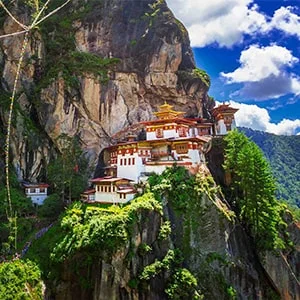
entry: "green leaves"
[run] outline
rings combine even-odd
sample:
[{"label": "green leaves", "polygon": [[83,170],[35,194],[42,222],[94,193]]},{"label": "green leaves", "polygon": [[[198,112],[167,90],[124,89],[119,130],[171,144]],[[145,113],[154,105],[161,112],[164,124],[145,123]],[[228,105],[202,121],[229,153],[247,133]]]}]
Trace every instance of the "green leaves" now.
[{"label": "green leaves", "polygon": [[196,69],[193,69],[192,73],[195,77],[200,78],[205,85],[209,88],[211,83],[210,81],[210,77],[209,76],[206,72],[206,71],[203,70],[198,68],[194,68]]},{"label": "green leaves", "polygon": [[197,291],[197,287],[198,283],[197,280],[190,271],[184,268],[178,268],[174,274],[173,273],[172,279],[167,288],[165,291],[168,296],[169,299],[179,299],[177,300],[184,299],[191,299],[196,300],[204,299],[204,297]]},{"label": "green leaves", "polygon": [[136,215],[143,210],[156,211],[161,214],[162,210],[161,206],[154,198],[153,194],[149,193],[135,199],[128,205],[122,208],[115,206],[111,206],[106,208],[91,206],[86,206],[80,203],[75,203],[67,210],[65,215],[61,222],[61,228],[65,233],[64,239],[59,242],[53,251],[52,258],[56,261],[62,261],[70,258],[78,251],[88,251],[89,255],[95,253],[99,256],[99,249],[110,253],[115,251],[126,244],[130,237],[130,231],[133,223],[137,220]]},{"label": "green leaves", "polygon": [[195,189],[195,177],[190,175],[185,168],[174,165],[172,168],[168,168],[160,175],[154,175],[149,178],[149,183],[153,192],[158,199],[162,196],[167,196],[168,200],[171,201],[173,206],[176,211],[181,212],[186,211],[189,200],[192,199],[196,192]]},{"label": "green leaves", "polygon": [[59,194],[64,201],[66,197],[70,199],[68,200],[74,199],[79,200],[80,194],[85,189],[88,177],[88,161],[80,147],[79,140],[75,137],[70,137],[66,135],[60,135],[56,142],[60,145],[61,151],[61,155],[54,161],[48,165],[48,178],[50,182],[54,185],[55,192]]},{"label": "green leaves", "polygon": [[[11,190],[11,196],[12,204],[17,214],[17,216],[22,216],[26,215],[31,212],[32,212],[32,203],[30,198],[28,198],[21,192],[17,189],[13,188]],[[1,205],[0,206],[0,220],[4,221],[6,217],[7,202],[3,200],[5,200],[7,196],[7,192],[5,187],[1,187],[0,196]]]},{"label": "green leaves", "polygon": [[278,181],[276,194],[278,199],[284,200],[295,207],[300,206],[300,201],[299,197],[300,191],[300,154],[299,150],[300,146],[300,136],[280,136],[276,135],[244,128],[240,129],[248,136],[262,149],[272,168],[272,172]]},{"label": "green leaves", "polygon": [[224,168],[226,172],[230,174],[232,179],[231,187],[238,212],[241,221],[245,223],[248,229],[254,238],[259,249],[262,250],[271,250],[284,248],[284,243],[280,235],[279,228],[284,222],[281,217],[279,211],[280,204],[275,198],[276,185],[269,166],[260,149],[243,134],[235,130],[228,134],[225,138],[226,143]]},{"label": "green leaves", "polygon": [[15,260],[16,261],[5,262],[0,264],[0,299],[5,300],[9,300],[22,299],[26,300],[35,299],[43,299],[42,291],[42,287],[41,274],[39,268],[33,262],[29,261]]},{"label": "green leaves", "polygon": [[204,70],[197,68],[195,68],[195,69],[187,71],[185,71],[181,70],[177,71],[178,76],[181,82],[188,82],[192,81],[196,79],[200,79],[207,89],[209,89],[211,83],[210,80],[210,76]]},{"label": "green leaves", "polygon": [[168,299],[203,299],[198,290],[198,283],[196,278],[188,269],[179,267],[182,263],[182,259],[181,252],[177,249],[173,250],[169,250],[163,259],[161,260],[156,259],[152,264],[145,266],[142,273],[139,278],[141,280],[148,281],[164,272],[170,274],[169,276],[168,285],[165,291],[168,296]]}]

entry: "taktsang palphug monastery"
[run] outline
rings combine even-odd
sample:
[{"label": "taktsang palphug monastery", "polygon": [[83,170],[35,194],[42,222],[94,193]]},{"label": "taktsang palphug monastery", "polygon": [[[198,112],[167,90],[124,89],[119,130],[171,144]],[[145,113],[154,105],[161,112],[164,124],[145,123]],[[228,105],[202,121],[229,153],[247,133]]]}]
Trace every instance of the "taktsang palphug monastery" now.
[{"label": "taktsang palphug monastery", "polygon": [[92,179],[95,189],[86,191],[82,196],[84,201],[106,203],[125,203],[134,198],[135,190],[132,184],[145,181],[151,173],[161,174],[167,167],[171,167],[174,164],[188,168],[198,165],[205,162],[205,153],[212,136],[219,135],[224,135],[229,131],[236,127],[234,117],[234,115],[237,109],[230,107],[229,104],[222,104],[216,107],[212,111],[212,121],[210,122],[205,119],[199,118],[183,118],[184,112],[175,111],[171,105],[165,103],[159,107],[158,111],[154,113],[156,119],[140,123],[145,133],[145,138],[138,138],[128,132],[126,140],[110,146],[104,149],[105,173],[105,177]]}]

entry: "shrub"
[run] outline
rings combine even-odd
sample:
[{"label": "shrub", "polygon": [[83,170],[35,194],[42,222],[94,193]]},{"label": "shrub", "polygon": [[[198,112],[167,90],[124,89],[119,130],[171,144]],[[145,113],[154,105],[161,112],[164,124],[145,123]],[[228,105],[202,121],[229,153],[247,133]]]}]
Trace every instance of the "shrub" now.
[{"label": "shrub", "polygon": [[204,299],[197,290],[197,284],[198,286],[197,280],[191,273],[190,271],[184,268],[178,268],[173,275],[171,279],[171,281],[165,291],[169,298],[170,299],[178,300],[181,299],[195,299],[201,300],[199,299]]},{"label": "shrub", "polygon": [[62,201],[59,196],[60,195],[54,194],[50,194],[45,200],[43,204],[43,205],[38,208],[38,215],[41,217],[54,219],[55,218],[62,212],[64,207]]},{"label": "shrub", "polygon": [[0,264],[0,299],[5,300],[9,300],[22,299],[26,300],[35,299],[43,299],[42,290],[41,272],[40,271],[36,264],[28,260],[25,261],[21,260],[14,260],[16,261],[5,262]]},{"label": "shrub", "polygon": [[170,221],[165,221],[167,222],[164,222],[161,226],[158,238],[160,239],[158,240],[164,240],[168,238],[168,237],[171,233],[171,225]]}]

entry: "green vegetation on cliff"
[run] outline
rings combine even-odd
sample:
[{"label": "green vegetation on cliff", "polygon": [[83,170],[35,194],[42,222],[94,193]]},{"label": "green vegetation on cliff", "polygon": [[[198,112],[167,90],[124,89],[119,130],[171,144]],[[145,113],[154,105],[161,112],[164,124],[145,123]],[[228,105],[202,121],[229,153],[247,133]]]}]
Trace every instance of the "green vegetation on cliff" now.
[{"label": "green vegetation on cliff", "polygon": [[209,75],[204,70],[197,68],[194,69],[189,71],[181,70],[180,69],[177,73],[179,78],[182,82],[188,82],[190,83],[194,81],[192,80],[199,79],[200,79],[207,89],[209,88],[211,83]]},{"label": "green vegetation on cliff", "polygon": [[[28,217],[34,212],[31,200],[27,198],[23,191],[21,190],[18,182],[17,177],[12,168],[11,169],[10,177],[11,189],[11,199],[12,205],[14,209],[15,214],[18,232],[16,241],[10,234],[10,229],[16,230],[16,228],[10,228],[10,223],[8,222],[7,215],[8,206],[7,199],[7,190],[5,186],[5,178],[0,175],[0,254],[7,255],[12,247],[16,246],[15,243],[19,243],[31,233],[33,226],[34,220]],[[15,227],[15,222],[13,222],[13,227]]]},{"label": "green vegetation on cliff", "polygon": [[[44,278],[53,282],[60,279],[62,271],[62,265],[69,262],[78,272],[86,267],[91,269],[91,264],[101,258],[109,261],[117,251],[129,247],[130,251],[127,256],[128,262],[147,257],[153,261],[153,250],[150,245],[142,243],[137,247],[132,242],[135,228],[142,226],[145,221],[144,217],[149,218],[149,213],[154,212],[162,217],[163,213],[161,203],[157,201],[152,193],[147,192],[123,207],[118,206],[88,205],[77,202],[70,206],[57,224],[50,229],[40,240],[34,242],[28,253],[27,257],[37,262],[43,273]],[[161,260],[156,258],[152,263],[139,270],[140,275],[130,279],[128,285],[133,289],[137,289],[141,292],[146,291],[149,282],[157,276],[166,277],[165,292],[169,299],[182,299],[187,296],[191,296],[195,299],[202,299],[198,290],[197,280],[190,271],[182,267],[183,260],[180,251],[169,249],[166,254]],[[169,221],[164,221],[157,232],[156,241],[162,245],[166,245],[171,230]],[[79,279],[85,288],[91,289],[89,279],[79,275]],[[84,261],[80,261],[79,257],[84,257]],[[126,265],[126,260],[122,263]]]},{"label": "green vegetation on cliff", "polygon": [[[201,230],[207,226],[210,217],[209,212],[215,207],[220,219],[233,224],[235,217],[234,213],[225,204],[218,200],[221,190],[215,183],[212,177],[205,167],[199,169],[197,175],[192,175],[185,168],[174,165],[172,168],[168,168],[160,175],[154,174],[149,178],[149,182],[151,189],[157,198],[160,199],[169,210],[174,212],[180,223],[173,223],[171,235],[172,240],[175,241],[175,245],[182,254],[182,260],[185,262],[190,262],[197,258],[198,268],[192,270],[191,276],[184,271],[176,269],[172,275],[173,281],[169,285],[167,292],[169,297],[173,290],[176,295],[182,295],[182,297],[177,298],[173,295],[170,299],[187,299],[192,299],[191,294],[183,296],[184,290],[175,292],[175,286],[192,287],[193,283],[197,282],[197,288],[194,292],[200,300],[204,294],[204,299],[213,299],[216,294],[222,295],[223,299],[235,299],[235,290],[227,281],[224,276],[224,269],[230,265],[225,256],[218,253],[209,251],[202,254],[200,249],[196,249],[194,245],[195,239],[200,239],[207,234]],[[164,265],[163,261],[158,261],[149,267],[152,272],[159,271]],[[188,280],[189,284],[184,283],[178,284],[178,279],[187,277],[191,279]]]},{"label": "green vegetation on cliff", "polygon": [[241,128],[241,131],[245,133],[249,138],[259,146],[270,163],[274,177],[278,180],[277,190],[277,198],[285,200],[289,205],[300,207],[300,136],[280,136],[260,131],[258,131],[246,128]]},{"label": "green vegetation on cliff", "polygon": [[[45,44],[46,60],[43,67],[44,71],[37,75],[36,78],[38,81],[38,90],[47,87],[51,82],[59,77],[63,78],[69,87],[79,87],[79,76],[91,74],[104,83],[108,81],[108,72],[120,60],[116,58],[104,58],[88,52],[83,52],[76,50],[75,35],[77,28],[74,22],[84,19],[94,7],[97,1],[93,0],[85,4],[84,9],[80,3],[68,6],[44,22],[40,28],[41,33]],[[49,9],[52,10],[62,4],[64,1],[58,0],[49,2]],[[35,57],[33,57],[37,64],[42,63]]]},{"label": "green vegetation on cliff", "polygon": [[39,269],[36,264],[28,260],[24,261],[20,260],[11,261],[0,263],[0,300],[13,300],[20,299],[29,300],[34,299],[36,300],[43,299],[42,287],[41,274]]},{"label": "green vegetation on cliff", "polygon": [[47,170],[48,176],[48,182],[52,184],[53,187],[56,194],[58,194],[62,202],[67,198],[71,201],[72,200],[78,200],[82,191],[86,188],[87,183],[88,179],[89,169],[88,160],[85,156],[80,146],[79,137],[74,137],[72,138],[64,134],[62,134],[57,138],[56,143],[60,145],[61,152],[56,160],[52,161],[48,166]]},{"label": "green vegetation on cliff", "polygon": [[200,292],[197,279],[188,269],[180,267],[183,261],[180,251],[173,250],[169,250],[165,257],[161,260],[156,259],[155,262],[145,267],[140,277],[141,280],[149,280],[157,276],[163,272],[167,272],[170,274],[167,287],[165,291],[168,296],[168,299],[178,300],[181,299],[192,299],[197,300],[204,299]]},{"label": "green vegetation on cliff", "polygon": [[135,199],[130,204],[123,207],[110,205],[112,206],[103,207],[103,205],[86,205],[79,202],[76,202],[69,207],[56,225],[52,228],[39,240],[34,242],[27,255],[29,258],[38,262],[45,276],[51,271],[51,267],[66,260],[71,260],[73,255],[77,253],[85,253],[88,257],[99,256],[103,252],[107,251],[112,254],[120,248],[125,246],[131,236],[133,226],[137,220],[138,214],[144,211],[155,211],[161,214],[162,208],[159,202],[155,200],[151,193],[147,193],[142,196]]},{"label": "green vegetation on cliff", "polygon": [[137,218],[137,214],[143,210],[154,210],[161,213],[161,205],[155,200],[151,194],[146,194],[136,199],[129,205],[122,208],[118,206],[112,206],[105,208],[84,205],[80,203],[74,203],[71,208],[67,210],[66,214],[61,222],[61,228],[65,233],[65,237],[54,249],[51,257],[55,260],[62,261],[71,257],[77,251],[85,251],[91,255],[99,253],[99,249],[111,252],[117,251],[120,247],[124,246],[129,239],[131,232],[131,228]]},{"label": "green vegetation on cliff", "polygon": [[285,248],[285,243],[280,234],[285,231],[287,224],[283,221],[282,216],[285,208],[275,198],[276,185],[268,163],[257,145],[249,140],[244,134],[234,130],[229,133],[225,138],[226,143],[224,168],[230,185],[231,193],[231,197],[230,202],[235,208],[240,219],[254,238],[257,247],[261,250],[266,250],[281,249]]}]

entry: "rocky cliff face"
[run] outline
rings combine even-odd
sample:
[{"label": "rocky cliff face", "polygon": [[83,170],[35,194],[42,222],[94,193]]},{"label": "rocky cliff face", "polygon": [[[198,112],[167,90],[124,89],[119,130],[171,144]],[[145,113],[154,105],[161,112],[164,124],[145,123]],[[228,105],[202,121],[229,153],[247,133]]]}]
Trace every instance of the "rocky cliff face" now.
[{"label": "rocky cliff face", "polygon": [[[115,251],[107,251],[101,246],[96,251],[78,250],[72,257],[64,261],[58,280],[47,282],[49,299],[148,299],[174,299],[167,296],[166,291],[174,281],[174,264],[188,269],[198,281],[197,290],[207,299],[283,299],[288,300],[299,299],[300,291],[297,279],[299,271],[297,265],[299,253],[299,228],[289,219],[291,238],[296,248],[286,253],[265,253],[261,258],[257,253],[253,242],[237,219],[234,213],[222,198],[215,192],[209,193],[203,192],[198,197],[185,200],[194,202],[189,209],[183,208],[179,212],[173,200],[166,195],[163,200],[163,214],[152,210],[137,211],[135,215],[135,221],[125,246]],[[170,249],[176,249],[180,251],[183,262],[177,258],[167,267],[160,266]],[[162,225],[167,219],[170,223],[170,236],[163,239],[160,236]],[[149,280],[143,280],[141,276],[145,270],[148,267]],[[201,177],[203,181],[209,174],[204,166]],[[184,279],[179,285],[182,290],[186,288]],[[178,299],[193,299],[181,297]],[[77,243],[75,237],[72,242]],[[90,257],[93,252],[96,256]],[[104,243],[99,240],[99,244]]]},{"label": "rocky cliff face", "polygon": [[[20,178],[34,181],[45,178],[43,171],[48,163],[59,151],[61,146],[56,139],[62,134],[79,138],[83,149],[90,156],[91,165],[95,163],[101,150],[110,143],[111,136],[123,128],[139,121],[150,119],[157,106],[168,100],[176,109],[186,111],[187,116],[207,116],[211,103],[207,95],[208,84],[192,72],[195,66],[186,30],[174,17],[162,0],[127,1],[115,0],[74,1],[57,15],[55,20],[49,22],[31,35],[18,88],[17,104],[15,109],[11,147],[13,161]],[[228,219],[223,213],[230,214],[230,210],[220,199],[203,196],[197,214],[193,216],[176,215],[171,205],[164,206],[165,214],[172,222],[173,235],[163,244],[158,244],[157,237],[162,218],[156,213],[140,216],[144,219],[135,228],[131,236],[135,251],[144,243],[152,246],[153,251],[143,257],[131,256],[129,246],[112,255],[108,253],[94,262],[91,270],[82,265],[78,273],[73,272],[71,261],[63,266],[62,280],[52,285],[53,290],[48,293],[58,299],[166,299],[164,291],[168,277],[158,276],[151,280],[145,291],[139,293],[128,280],[138,276],[144,266],[163,258],[169,248],[182,248],[186,255],[184,263],[197,277],[201,288],[209,299],[225,299],[230,296],[230,285],[235,288],[239,299],[271,299],[279,295],[284,299],[299,299],[299,286],[297,280],[297,267],[290,266],[299,260],[294,251],[277,258],[269,253],[263,267],[251,246],[251,242],[235,218]],[[22,40],[21,35],[1,40],[0,49],[1,87],[0,123],[5,128],[7,121],[8,98],[11,93]],[[31,12],[16,1],[13,9],[21,21],[28,24]],[[92,57],[75,56],[80,52],[88,53],[103,59],[101,68],[94,70],[88,60]],[[0,33],[7,33],[18,30],[18,26],[6,17]],[[88,278],[92,288],[82,288],[81,277]],[[197,223],[187,234],[184,222]],[[86,258],[79,253],[75,260],[84,262]],[[117,57],[120,61],[112,66],[108,63]],[[108,77],[105,81],[97,71],[103,71]]]},{"label": "rocky cliff face", "polygon": [[[164,276],[159,276],[151,281],[149,286],[142,290],[137,290],[137,282],[142,269],[151,263],[156,259],[162,259],[166,254],[169,248],[169,243],[159,241],[158,237],[161,224],[163,220],[160,214],[152,211],[153,212],[144,212],[140,214],[132,231],[132,235],[128,241],[126,247],[112,254],[99,249],[99,254],[98,259],[92,261],[88,267],[86,255],[78,253],[71,261],[65,263],[61,272],[59,281],[48,285],[47,296],[51,299],[64,300],[81,299],[79,300],[92,299],[96,300],[111,299],[167,299],[163,291],[167,285]],[[151,253],[141,253],[141,246],[148,245],[152,247]],[[77,266],[78,272],[74,272],[72,266]]]},{"label": "rocky cliff face", "polygon": [[[195,65],[186,30],[180,22],[175,19],[163,0],[132,1],[112,0],[95,0],[88,3],[75,1],[58,14],[55,19],[31,35],[18,89],[19,112],[23,117],[16,121],[14,136],[11,146],[15,164],[21,178],[36,180],[50,158],[48,145],[55,145],[59,149],[57,138],[62,134],[79,137],[83,148],[94,165],[101,150],[110,143],[110,137],[124,127],[152,117],[152,112],[165,101],[186,112],[188,116],[200,116],[207,115],[207,109],[212,105],[207,96],[208,85],[192,73]],[[69,51],[90,53],[106,59],[118,58],[120,62],[108,70],[109,79],[105,82],[85,68],[83,61],[80,75],[76,70],[68,73],[77,84],[70,84],[63,72],[73,63],[67,57],[63,63],[60,59]],[[0,45],[1,69],[1,87],[3,96],[11,93],[22,40],[22,35],[3,40]],[[34,125],[45,137],[40,144],[30,148],[23,146],[29,143],[26,131],[31,131],[23,123],[24,116],[31,119],[34,114]],[[12,8],[23,22],[28,23],[30,18],[30,12],[20,5]],[[18,26],[10,19],[6,17],[1,33],[8,33],[18,30]],[[55,64],[66,64],[57,74],[49,74],[49,69]],[[7,109],[1,105],[1,118],[5,122]],[[28,156],[34,157],[34,163],[28,160]]]}]

